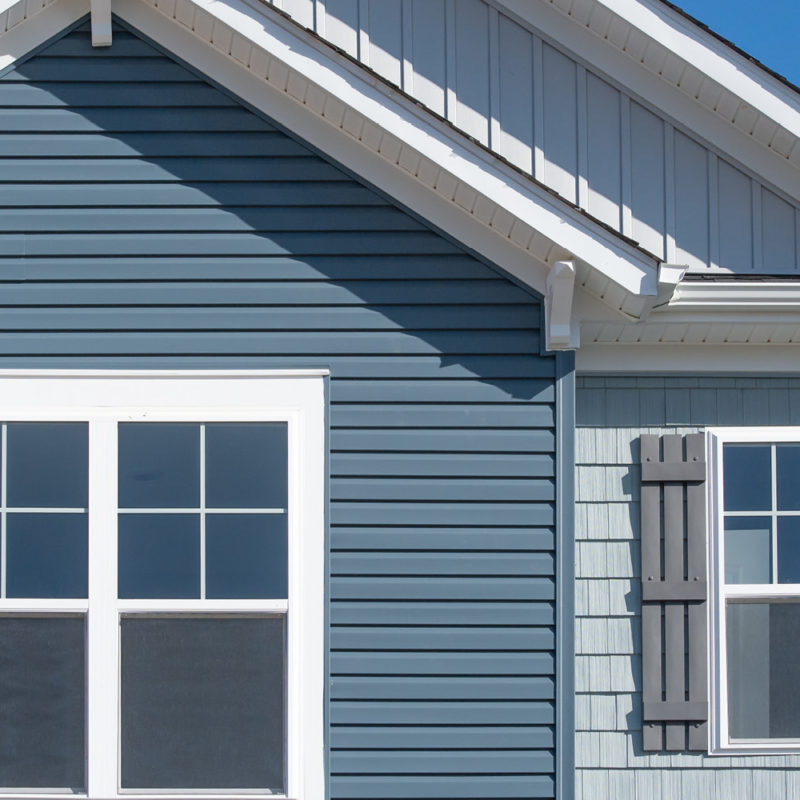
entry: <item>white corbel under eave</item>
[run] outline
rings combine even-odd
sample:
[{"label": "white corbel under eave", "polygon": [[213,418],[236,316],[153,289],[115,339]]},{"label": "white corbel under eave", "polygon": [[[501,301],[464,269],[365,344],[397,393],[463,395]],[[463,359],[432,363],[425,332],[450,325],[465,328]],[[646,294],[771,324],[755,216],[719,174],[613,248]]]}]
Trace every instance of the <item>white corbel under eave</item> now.
[{"label": "white corbel under eave", "polygon": [[546,279],[545,314],[546,350],[567,350],[576,349],[579,345],[579,325],[572,320],[572,307],[576,272],[574,263],[570,261],[556,261]]}]

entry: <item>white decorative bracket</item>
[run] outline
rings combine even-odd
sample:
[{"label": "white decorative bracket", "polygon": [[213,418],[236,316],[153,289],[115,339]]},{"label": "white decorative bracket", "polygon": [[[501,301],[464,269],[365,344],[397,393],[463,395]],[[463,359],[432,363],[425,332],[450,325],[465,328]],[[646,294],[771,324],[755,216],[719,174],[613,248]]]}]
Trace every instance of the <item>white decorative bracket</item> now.
[{"label": "white decorative bracket", "polygon": [[548,274],[546,281],[545,316],[546,346],[547,350],[571,350],[579,347],[579,329],[577,324],[572,322],[572,305],[576,272],[573,261],[556,261]]},{"label": "white decorative bracket", "polygon": [[90,0],[91,26],[92,47],[104,47],[111,46],[112,40],[111,0]]}]

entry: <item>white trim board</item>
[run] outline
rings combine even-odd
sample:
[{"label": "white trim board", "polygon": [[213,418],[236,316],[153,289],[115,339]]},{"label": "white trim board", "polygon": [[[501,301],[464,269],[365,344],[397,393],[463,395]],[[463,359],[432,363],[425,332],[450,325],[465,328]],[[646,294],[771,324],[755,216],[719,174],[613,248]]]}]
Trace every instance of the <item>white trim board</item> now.
[{"label": "white trim board", "polygon": [[544,0],[533,5],[525,0],[490,0],[500,8],[552,38],[590,62],[614,80],[633,91],[791,195],[797,196],[797,173],[790,169],[786,175],[787,163],[800,169],[800,96],[770,74],[657,0]]},{"label": "white trim board", "polygon": [[[655,292],[657,261],[498,160],[385,86],[375,82],[358,67],[268,8],[237,0],[117,0],[113,12],[148,37],[398,201],[543,295],[549,267],[557,260],[571,259],[614,286],[604,297],[606,304],[636,316]],[[17,27],[26,29],[31,47],[53,33],[49,8]],[[75,0],[59,0],[53,5],[76,4]]]},{"label": "white trim board", "polygon": [[800,349],[795,345],[713,345],[661,344],[657,345],[637,344],[599,344],[587,343],[576,352],[576,372],[582,375],[598,374],[602,375],[646,373],[739,375],[744,374],[780,376],[800,375]]}]

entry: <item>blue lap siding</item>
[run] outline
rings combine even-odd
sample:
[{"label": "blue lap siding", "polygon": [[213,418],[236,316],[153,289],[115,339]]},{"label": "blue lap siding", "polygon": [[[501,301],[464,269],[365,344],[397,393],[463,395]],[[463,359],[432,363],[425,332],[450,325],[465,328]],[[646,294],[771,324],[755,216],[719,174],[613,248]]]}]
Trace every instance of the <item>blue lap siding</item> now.
[{"label": "blue lap siding", "polygon": [[111,48],[92,49],[85,24],[50,43],[0,77],[0,367],[330,368],[330,436],[327,731],[331,798],[520,798],[555,796],[555,445],[555,358],[540,355],[540,300],[120,25]]}]

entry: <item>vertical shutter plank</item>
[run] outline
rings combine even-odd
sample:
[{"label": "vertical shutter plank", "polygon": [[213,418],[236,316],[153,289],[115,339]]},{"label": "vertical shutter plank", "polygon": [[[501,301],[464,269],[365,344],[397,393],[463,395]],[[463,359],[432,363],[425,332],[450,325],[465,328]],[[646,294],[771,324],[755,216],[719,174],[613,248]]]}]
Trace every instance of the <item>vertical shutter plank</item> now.
[{"label": "vertical shutter plank", "polygon": [[[683,502],[684,484],[670,481],[664,485],[664,532],[665,580],[675,582],[684,581],[684,506]],[[683,602],[670,602],[665,604],[665,677],[667,702],[686,702],[685,686],[684,609]],[[685,725],[681,723],[667,723],[666,728],[666,749],[670,751],[682,751],[685,747]],[[683,461],[683,437],[679,435],[664,436],[664,462],[674,462]]]},{"label": "vertical shutter plank", "polygon": [[[705,483],[694,484],[690,483],[687,488],[687,578],[690,582],[707,580],[706,552],[706,506]],[[689,686],[689,702],[708,702],[707,679],[707,602],[688,604]],[[706,750],[708,741],[708,726],[706,722],[689,724],[689,750]],[[699,461],[705,459],[705,437],[701,434],[693,434],[686,437],[686,461]]]},{"label": "vertical shutter plank", "polygon": [[[642,606],[642,622],[643,702],[648,703],[662,701],[662,622],[660,605],[649,603]],[[650,483],[641,486],[641,552],[643,581],[661,579],[660,534],[660,484]],[[643,746],[645,751],[660,751],[663,746],[663,725],[659,723],[645,723],[643,727]],[[659,460],[659,438],[655,435],[642,435],[640,442],[642,462]]]}]

